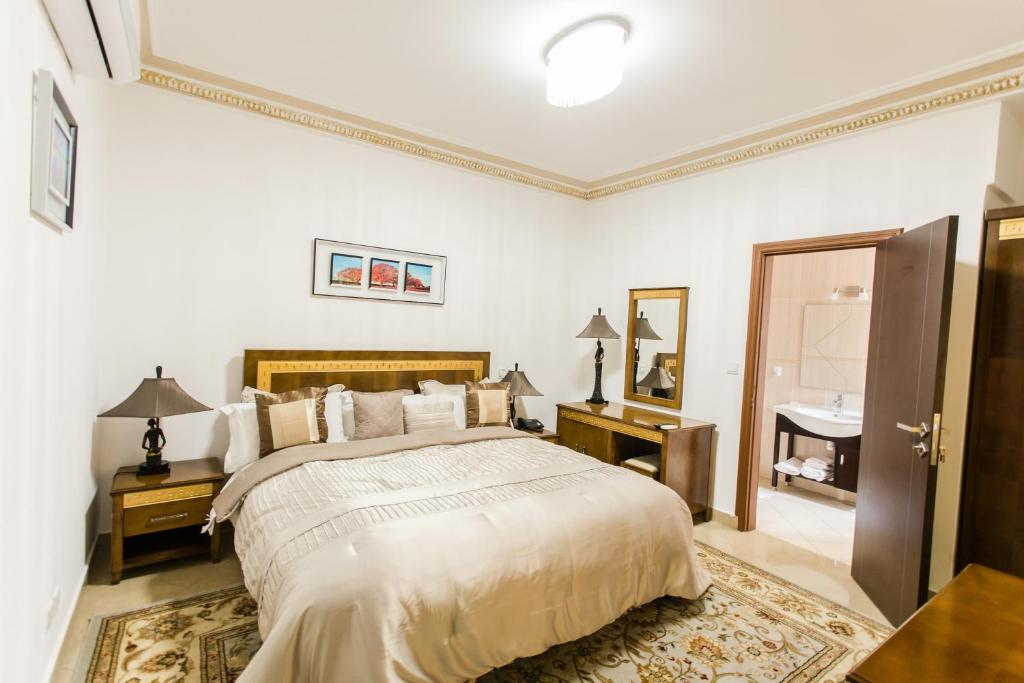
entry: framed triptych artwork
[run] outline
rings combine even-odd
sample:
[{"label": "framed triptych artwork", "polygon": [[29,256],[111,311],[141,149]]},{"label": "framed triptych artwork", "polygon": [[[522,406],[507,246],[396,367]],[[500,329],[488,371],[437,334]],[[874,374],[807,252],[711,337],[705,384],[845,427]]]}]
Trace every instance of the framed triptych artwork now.
[{"label": "framed triptych artwork", "polygon": [[442,256],[320,239],[314,239],[312,295],[423,303],[439,305],[444,303],[445,293],[446,257]]}]

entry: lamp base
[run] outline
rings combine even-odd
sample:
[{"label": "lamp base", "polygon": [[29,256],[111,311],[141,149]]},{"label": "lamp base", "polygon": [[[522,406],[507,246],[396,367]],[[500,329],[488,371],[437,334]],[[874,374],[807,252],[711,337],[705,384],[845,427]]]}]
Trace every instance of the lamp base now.
[{"label": "lamp base", "polygon": [[161,459],[153,461],[147,458],[145,462],[139,464],[137,471],[137,474],[141,475],[162,474],[169,473],[170,469],[170,462]]},{"label": "lamp base", "polygon": [[[586,403],[599,405],[603,405],[609,402],[603,398],[602,385],[602,374],[603,364],[599,359],[595,363],[595,379],[593,392],[591,397],[586,399]],[[603,356],[603,351],[600,346],[600,340],[598,340],[598,354]]]}]

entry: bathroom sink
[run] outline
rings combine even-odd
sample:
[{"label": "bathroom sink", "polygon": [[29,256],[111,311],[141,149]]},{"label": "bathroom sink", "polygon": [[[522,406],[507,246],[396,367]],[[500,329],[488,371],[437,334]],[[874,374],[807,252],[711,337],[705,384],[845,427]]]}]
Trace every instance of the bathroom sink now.
[{"label": "bathroom sink", "polygon": [[835,409],[822,406],[810,406],[792,402],[774,406],[776,413],[784,415],[802,428],[814,433],[825,437],[838,438],[852,437],[861,434],[863,417],[862,413],[845,410],[841,412]]}]

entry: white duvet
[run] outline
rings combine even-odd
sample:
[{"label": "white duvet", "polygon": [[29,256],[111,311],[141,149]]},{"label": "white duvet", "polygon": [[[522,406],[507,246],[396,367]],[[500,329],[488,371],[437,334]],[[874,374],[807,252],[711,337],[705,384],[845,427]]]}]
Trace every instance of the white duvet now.
[{"label": "white duvet", "polygon": [[261,461],[264,473],[230,484],[215,505],[220,517],[231,517],[236,527],[235,541],[248,588],[259,603],[259,628],[264,641],[240,680],[282,682],[467,681],[513,660],[589,634],[614,620],[629,608],[665,595],[696,599],[711,583],[696,561],[689,509],[673,491],[641,475],[504,428],[392,437],[385,454],[369,455],[366,442],[304,446],[271,455],[267,460],[283,455],[280,473]]}]

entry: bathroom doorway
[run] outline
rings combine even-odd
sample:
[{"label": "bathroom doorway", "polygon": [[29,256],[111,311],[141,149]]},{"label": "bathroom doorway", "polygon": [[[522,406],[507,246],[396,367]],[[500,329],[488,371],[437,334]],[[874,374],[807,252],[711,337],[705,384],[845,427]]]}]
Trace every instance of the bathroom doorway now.
[{"label": "bathroom doorway", "polygon": [[[759,481],[765,420],[772,419],[772,463],[789,461],[791,482],[814,478],[856,495],[854,540],[850,565],[853,578],[893,625],[905,621],[927,598],[936,475],[943,456],[943,394],[953,283],[958,217],[947,216],[905,232],[900,230],[754,245],[743,396],[736,507],[739,530],[753,530],[757,522]],[[873,250],[874,271],[870,287],[836,280],[826,302],[800,301],[800,325],[780,317],[785,334],[800,336],[798,389],[834,391],[832,404],[778,403],[765,393],[769,374],[777,375],[768,348],[771,334],[773,267],[784,265],[781,256],[857,250]],[[857,321],[865,304],[870,315],[863,398],[840,396],[839,388],[858,386]],[[794,459],[800,437],[825,442],[826,453]],[[841,267],[827,261],[812,268],[833,280],[845,276]],[[863,403],[863,420],[859,419],[850,399]]]},{"label": "bathroom doorway", "polygon": [[855,516],[858,415],[863,410],[864,380],[875,249],[880,242],[901,233],[899,229],[755,245],[751,291],[751,318],[749,322],[736,510],[740,531],[759,529],[849,565]]},{"label": "bathroom doorway", "polygon": [[766,262],[761,351],[763,370],[758,398],[761,420],[754,438],[759,439],[757,508],[757,529],[846,566],[852,562],[858,465],[863,414],[875,246],[772,255]]}]

